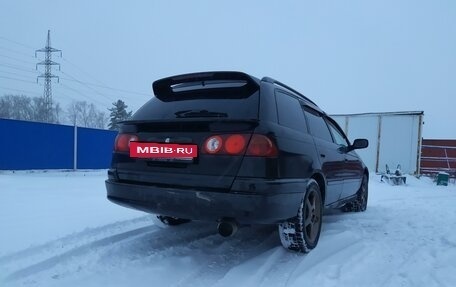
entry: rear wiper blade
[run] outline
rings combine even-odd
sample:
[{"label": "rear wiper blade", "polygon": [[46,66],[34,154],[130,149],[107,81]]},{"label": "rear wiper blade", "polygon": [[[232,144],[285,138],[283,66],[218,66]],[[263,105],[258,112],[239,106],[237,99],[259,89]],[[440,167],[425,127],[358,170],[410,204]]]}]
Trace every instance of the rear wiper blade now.
[{"label": "rear wiper blade", "polygon": [[177,112],[175,114],[177,118],[189,118],[208,117],[228,117],[228,114],[226,113],[217,112],[213,112],[205,110],[185,110]]}]

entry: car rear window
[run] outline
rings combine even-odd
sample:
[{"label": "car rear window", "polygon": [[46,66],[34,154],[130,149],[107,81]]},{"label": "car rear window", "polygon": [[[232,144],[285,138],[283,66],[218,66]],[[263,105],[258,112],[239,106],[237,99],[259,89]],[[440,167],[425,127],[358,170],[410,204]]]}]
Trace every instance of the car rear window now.
[{"label": "car rear window", "polygon": [[132,120],[165,120],[185,118],[244,119],[258,119],[259,101],[259,92],[255,91],[247,95],[240,96],[235,88],[230,93],[230,89],[213,89],[208,94],[208,91],[200,92],[197,89],[190,94],[187,92],[183,93],[181,98],[178,93],[175,98],[171,100],[168,97],[165,102],[155,96],[145,104],[133,115]]}]

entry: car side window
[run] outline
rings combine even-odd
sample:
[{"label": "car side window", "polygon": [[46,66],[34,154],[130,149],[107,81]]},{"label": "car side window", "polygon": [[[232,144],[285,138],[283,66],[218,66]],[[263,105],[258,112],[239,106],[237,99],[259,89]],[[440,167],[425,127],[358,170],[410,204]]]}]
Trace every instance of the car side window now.
[{"label": "car side window", "polygon": [[327,126],[326,122],[320,113],[311,108],[307,106],[304,106],[304,111],[307,119],[310,132],[312,135],[321,139],[331,142],[333,142],[333,140],[330,131]]},{"label": "car side window", "polygon": [[305,118],[302,110],[301,105],[298,99],[286,93],[279,90],[276,90],[275,94],[276,98],[278,117],[278,121],[280,125],[296,130],[304,132],[307,132],[307,128]]},{"label": "car side window", "polygon": [[345,137],[337,127],[330,121],[328,121],[328,126],[333,136],[333,140],[336,144],[347,147],[349,145]]}]

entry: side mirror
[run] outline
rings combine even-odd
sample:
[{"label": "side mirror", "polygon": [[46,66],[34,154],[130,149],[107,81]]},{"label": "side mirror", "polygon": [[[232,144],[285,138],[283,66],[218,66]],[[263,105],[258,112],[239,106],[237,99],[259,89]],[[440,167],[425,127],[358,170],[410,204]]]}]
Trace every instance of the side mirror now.
[{"label": "side mirror", "polygon": [[368,147],[368,140],[366,139],[355,139],[353,143],[349,148],[350,152],[352,150],[360,149],[363,149]]}]

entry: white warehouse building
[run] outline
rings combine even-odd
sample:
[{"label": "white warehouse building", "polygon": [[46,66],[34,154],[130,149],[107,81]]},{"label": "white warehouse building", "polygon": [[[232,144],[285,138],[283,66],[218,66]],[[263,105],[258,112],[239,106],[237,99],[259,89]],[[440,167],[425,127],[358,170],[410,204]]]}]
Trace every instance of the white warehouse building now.
[{"label": "white warehouse building", "polygon": [[365,138],[369,140],[369,146],[367,149],[357,150],[358,153],[368,167],[371,174],[385,172],[387,164],[392,173],[399,164],[403,173],[418,175],[420,164],[422,133],[424,111],[412,111],[410,112],[397,112],[375,113],[351,114],[330,115],[342,128],[351,142],[357,138]]}]

